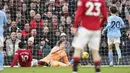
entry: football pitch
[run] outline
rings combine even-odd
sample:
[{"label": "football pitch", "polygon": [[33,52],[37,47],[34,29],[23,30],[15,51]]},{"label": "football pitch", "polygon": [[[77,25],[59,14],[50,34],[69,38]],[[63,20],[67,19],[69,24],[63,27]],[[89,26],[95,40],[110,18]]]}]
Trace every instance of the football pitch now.
[{"label": "football pitch", "polygon": [[[71,67],[32,67],[28,68],[30,67],[26,68],[17,67],[13,68],[4,68],[4,71],[1,71],[0,73],[72,73],[72,71]],[[130,73],[130,67],[102,67],[101,69],[102,73]],[[79,73],[94,73],[94,68],[92,67],[79,67]]]}]

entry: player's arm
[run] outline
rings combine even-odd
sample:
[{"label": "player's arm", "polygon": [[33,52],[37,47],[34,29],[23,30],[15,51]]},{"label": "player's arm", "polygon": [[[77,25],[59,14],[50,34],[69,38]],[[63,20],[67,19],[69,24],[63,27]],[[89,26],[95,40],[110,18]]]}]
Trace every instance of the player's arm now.
[{"label": "player's arm", "polygon": [[4,14],[4,24],[8,23],[7,22],[7,18],[5,12]]},{"label": "player's arm", "polygon": [[33,57],[32,59],[32,54],[30,49],[29,52],[29,60],[32,61]]},{"label": "player's arm", "polygon": [[58,48],[58,46],[55,46],[51,51],[52,54],[56,54],[55,53],[60,51],[61,49]]},{"label": "player's arm", "polygon": [[111,25],[111,21],[108,20],[106,27],[102,30],[102,34],[104,34],[104,33]]},{"label": "player's arm", "polygon": [[68,59],[66,52],[63,58],[64,63],[70,65],[70,63]]},{"label": "player's arm", "polygon": [[78,0],[77,7],[77,9],[75,13],[75,17],[73,26],[74,28],[78,28],[78,25],[80,21],[83,14],[83,10],[84,12],[83,8],[83,4],[82,0]]},{"label": "player's arm", "polygon": [[124,22],[121,18],[120,20],[121,24],[121,28],[125,28],[126,27]]},{"label": "player's arm", "polygon": [[103,2],[101,8],[101,16],[102,14],[101,26],[104,25],[104,24],[107,19],[107,9],[105,4],[105,0],[103,0]]},{"label": "player's arm", "polygon": [[15,65],[18,59],[18,52],[16,52],[13,59],[11,66],[12,67]]}]

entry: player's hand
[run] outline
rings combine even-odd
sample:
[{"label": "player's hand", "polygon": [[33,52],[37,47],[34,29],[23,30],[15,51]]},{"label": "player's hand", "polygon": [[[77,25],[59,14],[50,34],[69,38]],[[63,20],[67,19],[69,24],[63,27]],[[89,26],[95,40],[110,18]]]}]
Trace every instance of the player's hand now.
[{"label": "player's hand", "polygon": [[101,32],[102,35],[104,35],[104,32]]},{"label": "player's hand", "polygon": [[77,28],[72,27],[71,29],[71,33],[74,35],[77,35]]}]

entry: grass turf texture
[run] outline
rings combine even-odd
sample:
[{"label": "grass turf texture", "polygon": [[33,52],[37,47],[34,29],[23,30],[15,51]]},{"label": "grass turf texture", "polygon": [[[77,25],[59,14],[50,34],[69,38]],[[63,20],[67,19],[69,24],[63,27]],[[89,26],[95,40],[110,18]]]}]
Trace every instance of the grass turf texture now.
[{"label": "grass turf texture", "polygon": [[[72,71],[71,67],[56,67],[58,68],[54,67],[36,67],[24,68],[16,67],[14,68],[4,68],[4,71],[1,71],[0,73],[72,73]],[[103,72],[101,73],[130,73],[130,67],[102,67],[101,71]],[[94,68],[92,67],[79,67],[79,73],[94,73]]]}]

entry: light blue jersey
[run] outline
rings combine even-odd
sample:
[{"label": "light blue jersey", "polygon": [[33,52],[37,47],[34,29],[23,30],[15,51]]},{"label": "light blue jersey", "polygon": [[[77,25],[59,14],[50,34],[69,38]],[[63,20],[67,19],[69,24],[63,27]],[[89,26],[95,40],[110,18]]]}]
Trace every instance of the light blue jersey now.
[{"label": "light blue jersey", "polygon": [[[5,12],[4,13],[1,9],[0,12],[0,49],[4,48],[3,47],[3,38],[2,40],[3,36],[3,32],[4,32],[3,26],[7,21],[6,15]],[[0,71],[3,70],[4,59],[4,55],[2,50],[0,50]]]},{"label": "light blue jersey", "polygon": [[125,27],[124,22],[125,21],[121,20],[123,19],[115,15],[111,16],[109,16],[107,22],[107,26],[104,28],[103,33],[106,29],[107,31],[107,37],[113,38],[117,38],[121,37],[121,34],[120,29],[124,27]]},{"label": "light blue jersey", "polygon": [[5,12],[4,13],[1,9],[0,11],[0,37],[3,37],[3,31],[4,33],[3,26],[6,22],[7,24],[7,18]]}]

